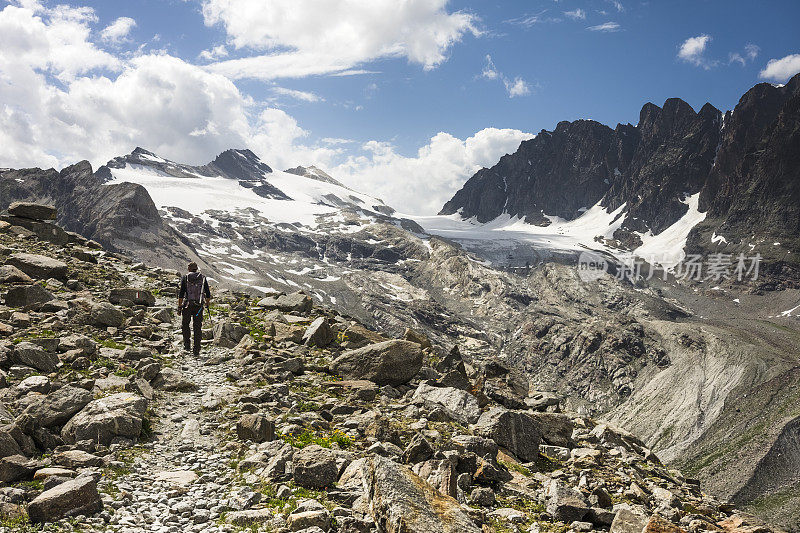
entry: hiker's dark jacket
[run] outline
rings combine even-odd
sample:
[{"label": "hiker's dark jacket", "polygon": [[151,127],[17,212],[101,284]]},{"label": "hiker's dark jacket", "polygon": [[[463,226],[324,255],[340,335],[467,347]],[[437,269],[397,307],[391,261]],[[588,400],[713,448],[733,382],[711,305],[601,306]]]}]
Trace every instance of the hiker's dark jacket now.
[{"label": "hiker's dark jacket", "polygon": [[[181,281],[178,298],[185,300],[187,295],[187,276],[198,276],[202,274],[193,272],[186,275],[182,276]],[[207,278],[204,277],[203,293],[207,301],[211,296]]]}]

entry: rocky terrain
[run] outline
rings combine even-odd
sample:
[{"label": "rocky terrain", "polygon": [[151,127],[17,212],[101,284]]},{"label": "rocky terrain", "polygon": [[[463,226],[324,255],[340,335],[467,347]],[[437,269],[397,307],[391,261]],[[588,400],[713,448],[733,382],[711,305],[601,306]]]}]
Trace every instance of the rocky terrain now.
[{"label": "rocky terrain", "polygon": [[[78,235],[64,232],[66,242],[54,244],[22,225],[0,222],[0,282],[4,304],[0,307],[0,396],[3,424],[0,428],[1,530],[194,531],[464,531],[692,531],[769,532],[770,527],[701,491],[700,483],[666,467],[638,437],[600,420],[566,410],[558,395],[536,391],[501,359],[464,360],[459,343],[441,343],[410,327],[401,333],[377,332],[299,292],[273,292],[262,298],[221,290],[215,296],[200,359],[179,350],[174,312],[178,273],[127,260]],[[53,208],[16,204],[9,209],[10,221],[25,219],[60,236]]]}]

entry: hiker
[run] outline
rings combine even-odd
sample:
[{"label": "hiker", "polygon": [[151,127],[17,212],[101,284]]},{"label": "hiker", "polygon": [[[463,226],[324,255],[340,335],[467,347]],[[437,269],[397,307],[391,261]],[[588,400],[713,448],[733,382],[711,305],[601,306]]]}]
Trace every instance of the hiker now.
[{"label": "hiker", "polygon": [[192,322],[194,337],[193,354],[199,356],[201,346],[203,310],[204,306],[209,307],[211,296],[210,291],[206,277],[198,271],[198,266],[194,261],[188,264],[188,274],[182,276],[178,298],[178,309],[182,316],[182,331],[184,348],[187,352],[191,350],[190,320]]}]

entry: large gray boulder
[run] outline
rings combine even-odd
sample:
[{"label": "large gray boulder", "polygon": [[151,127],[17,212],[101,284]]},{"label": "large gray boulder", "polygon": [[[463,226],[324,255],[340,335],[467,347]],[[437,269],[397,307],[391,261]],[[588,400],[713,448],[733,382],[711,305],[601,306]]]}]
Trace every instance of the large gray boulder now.
[{"label": "large gray boulder", "polygon": [[16,286],[9,289],[6,295],[5,304],[10,307],[27,308],[39,305],[55,299],[55,296],[39,284],[29,284],[31,285]]},{"label": "large gray boulder", "polygon": [[554,446],[565,447],[573,447],[574,443],[572,436],[574,425],[570,416],[563,413],[533,412],[528,416],[531,416],[538,426],[542,434],[542,439],[545,444]]},{"label": "large gray boulder", "polygon": [[47,205],[25,202],[12,202],[8,208],[8,213],[13,216],[36,220],[40,220],[44,221],[49,220],[55,220],[57,212],[55,207]]},{"label": "large gray boulder", "polygon": [[413,400],[421,402],[430,409],[439,408],[445,412],[451,419],[466,424],[474,424],[479,418],[481,413],[477,399],[468,392],[456,388],[448,387],[435,387],[431,386],[426,383],[421,383],[414,394]]},{"label": "large gray boulder", "polygon": [[2,458],[14,455],[21,455],[22,451],[18,443],[9,432],[3,429],[0,429],[0,458]]},{"label": "large gray boulder", "polygon": [[213,344],[225,348],[235,348],[241,340],[248,332],[247,328],[229,320],[221,320],[214,325],[213,333],[214,339]]},{"label": "large gray boulder", "polygon": [[476,434],[491,439],[523,461],[535,461],[538,457],[538,451],[541,440],[541,431],[532,417],[527,412],[509,410],[501,407],[494,407],[482,414],[474,428]]},{"label": "large gray boulder", "polygon": [[236,426],[237,436],[243,440],[248,440],[260,443],[275,440],[275,425],[274,421],[260,414],[246,414],[241,417]]},{"label": "large gray boulder", "polygon": [[22,480],[28,480],[32,478],[36,470],[42,466],[42,463],[29,459],[22,455],[10,455],[0,459],[0,483],[11,483]]},{"label": "large gray boulder", "polygon": [[102,501],[97,489],[96,483],[91,476],[83,476],[61,483],[43,492],[28,505],[28,516],[32,523],[52,522],[65,517],[81,515],[91,515],[101,510],[103,506]]},{"label": "large gray boulder", "polygon": [[414,342],[399,340],[390,340],[383,342],[369,345],[358,349],[346,351],[331,363],[331,370],[336,373],[348,379],[366,379],[380,385],[389,385],[396,386],[407,382],[417,374],[422,366],[423,355],[420,345]]},{"label": "large gray boulder", "polygon": [[454,498],[444,495],[407,468],[388,459],[378,456],[373,456],[366,459],[363,464],[363,477],[371,514],[379,530],[389,533],[408,533],[413,532],[440,533],[480,533],[481,529],[476,526]]},{"label": "large gray boulder", "polygon": [[40,255],[23,253],[16,253],[11,255],[6,263],[14,266],[29,276],[36,279],[48,279],[53,278],[62,280],[66,280],[68,276],[68,264],[50,257]]},{"label": "large gray boulder", "polygon": [[297,292],[287,295],[283,295],[275,297],[268,297],[264,298],[258,302],[257,306],[267,309],[275,309],[282,312],[293,313],[305,313],[311,310],[312,306],[312,301],[311,297],[302,292]]},{"label": "large gray boulder", "polygon": [[144,289],[127,287],[128,288],[112,288],[109,294],[109,301],[113,304],[118,304],[125,300],[130,301],[137,305],[144,305],[150,307],[154,306],[156,300],[154,295],[148,290]]},{"label": "large gray boulder", "polygon": [[338,470],[336,456],[331,450],[317,445],[313,445],[304,448],[298,452],[295,453],[293,461],[294,467],[294,481],[297,485],[308,488],[318,489],[331,486],[337,481],[338,475]]},{"label": "large gray boulder", "polygon": [[32,278],[17,268],[11,265],[2,265],[0,268],[0,283],[31,283]]},{"label": "large gray boulder", "polygon": [[577,490],[557,480],[552,480],[548,488],[547,499],[547,511],[555,520],[567,523],[575,521],[581,521],[590,514],[591,510],[589,501]]},{"label": "large gray boulder", "polygon": [[335,340],[336,336],[329,324],[327,318],[323,317],[319,317],[310,324],[303,335],[303,343],[308,346],[325,347]]},{"label": "large gray boulder", "polygon": [[57,355],[47,351],[38,345],[28,342],[20,342],[13,348],[12,359],[16,362],[31,367],[43,372],[48,373],[53,372],[57,367],[59,360]]},{"label": "large gray boulder", "polygon": [[94,400],[69,420],[62,430],[62,438],[69,443],[85,440],[90,440],[99,444],[108,445],[116,436],[134,440],[138,438],[142,427],[142,419],[147,408],[148,403],[145,398],[129,392],[123,392]]},{"label": "large gray boulder", "polygon": [[92,305],[90,309],[90,319],[92,324],[101,327],[119,327],[124,323],[125,319],[124,313],[119,309],[110,303],[106,302],[100,302]]},{"label": "large gray boulder", "polygon": [[44,427],[62,426],[66,423],[77,413],[93,400],[93,396],[91,392],[82,388],[66,385],[45,396],[40,396],[22,412],[31,416],[39,426]]}]

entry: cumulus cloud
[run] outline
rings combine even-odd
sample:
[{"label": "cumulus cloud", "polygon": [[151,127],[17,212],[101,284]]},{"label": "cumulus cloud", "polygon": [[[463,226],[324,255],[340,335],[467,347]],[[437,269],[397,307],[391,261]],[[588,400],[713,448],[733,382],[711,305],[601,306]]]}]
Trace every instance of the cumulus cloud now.
[{"label": "cumulus cloud", "polygon": [[377,59],[392,57],[404,57],[428,70],[434,68],[446,60],[450,47],[468,33],[479,34],[474,15],[464,12],[447,12],[447,0],[350,0],[332,3],[322,10],[316,0],[272,0],[269,9],[264,9],[262,0],[204,0],[202,9],[205,22],[209,26],[220,25],[225,29],[230,44],[238,49],[249,49],[254,55],[215,63],[210,68],[233,79],[251,78],[266,79],[340,73],[357,70],[358,66]]},{"label": "cumulus cloud", "polygon": [[136,22],[133,18],[127,17],[119,17],[109,25],[101,31],[101,36],[102,40],[112,43],[119,43],[126,40],[132,28],[136,26]]},{"label": "cumulus cloud", "polygon": [[574,20],[586,20],[586,11],[577,7],[575,10],[569,11],[564,11],[564,15]]},{"label": "cumulus cloud", "polygon": [[481,168],[494,165],[502,155],[516,151],[521,141],[532,138],[532,134],[512,129],[486,128],[463,140],[443,132],[437,134],[412,157],[402,156],[390,143],[371,141],[363,145],[364,155],[351,157],[344,163],[331,169],[332,174],[354,188],[367,191],[408,214],[433,214],[439,211],[443,205],[463,184],[466,180]]},{"label": "cumulus cloud", "polygon": [[762,79],[766,79],[781,83],[785,82],[800,71],[800,54],[791,54],[779,59],[770,59],[764,69],[760,71],[759,76]]},{"label": "cumulus cloud", "polygon": [[607,22],[601,24],[588,27],[587,29],[591,31],[598,32],[610,33],[619,31],[621,29],[620,25],[616,22],[611,21]]},{"label": "cumulus cloud", "polygon": [[695,66],[701,67],[705,69],[709,69],[716,64],[715,62],[708,60],[704,55],[708,45],[711,40],[710,36],[705,33],[695,37],[691,37],[687,39],[680,45],[678,53],[678,58]]},{"label": "cumulus cloud", "polygon": [[480,76],[485,79],[492,80],[498,79],[502,81],[510,98],[529,95],[531,91],[529,84],[520,77],[516,77],[512,80],[507,77],[501,72],[497,68],[494,63],[491,56],[486,54],[486,64],[483,69]]}]

